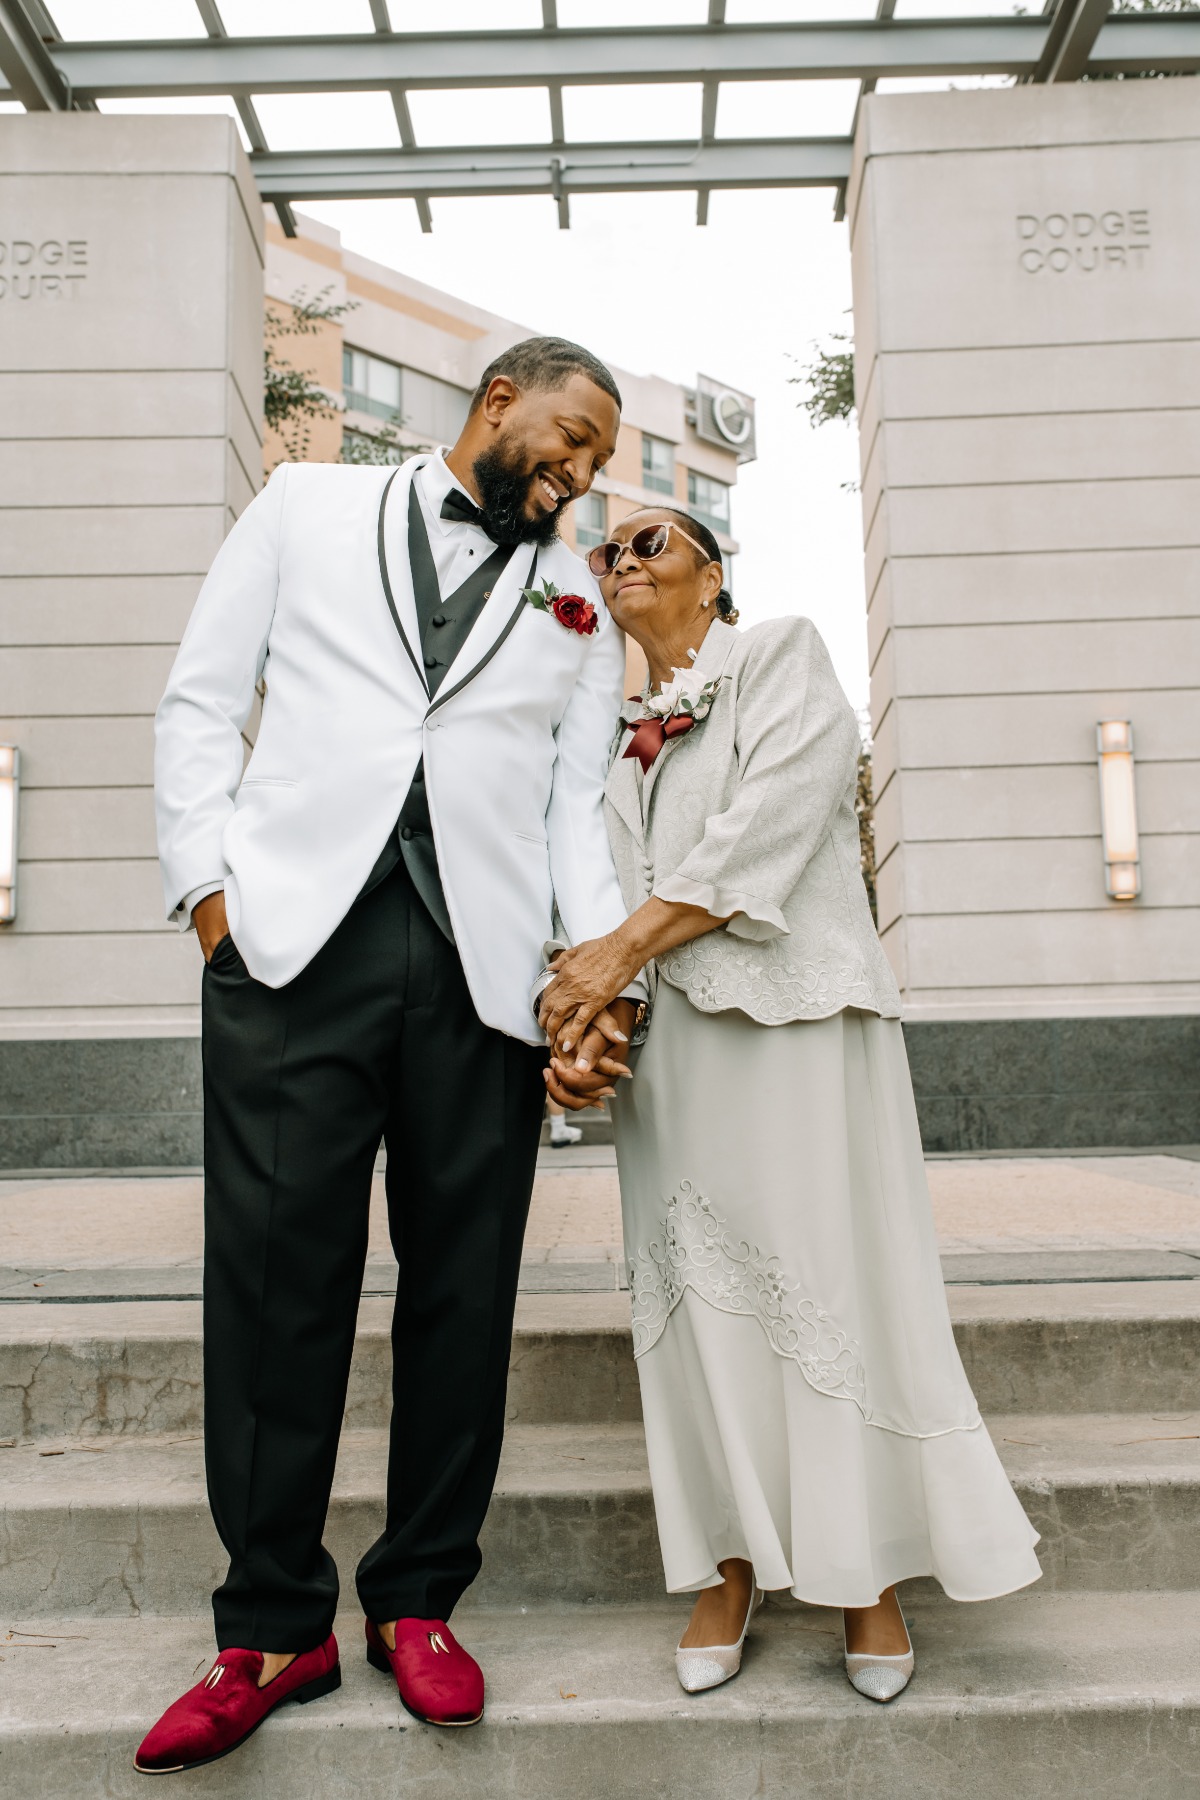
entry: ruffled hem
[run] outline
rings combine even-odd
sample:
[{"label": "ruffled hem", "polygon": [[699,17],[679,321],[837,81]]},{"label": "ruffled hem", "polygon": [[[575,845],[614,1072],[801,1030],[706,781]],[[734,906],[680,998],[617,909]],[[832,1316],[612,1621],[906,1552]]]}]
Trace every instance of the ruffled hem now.
[{"label": "ruffled hem", "polygon": [[894,1582],[932,1575],[952,1600],[983,1601],[1026,1587],[1042,1574],[1033,1548],[1039,1537],[1019,1505],[984,1424],[923,1438],[903,1436],[869,1425],[858,1410],[813,1390],[792,1361],[775,1356],[754,1321],[717,1311],[689,1290],[674,1310],[662,1338],[638,1364],[667,1591],[683,1593],[710,1584],[720,1561],[738,1556],[752,1562],[759,1586],[823,1606],[869,1606]]},{"label": "ruffled hem", "polygon": [[730,934],[748,941],[761,942],[791,933],[783,913],[766,901],[734,890],[697,882],[675,873],[656,884],[652,896],[666,902],[703,907],[712,917],[729,921],[726,927]]}]

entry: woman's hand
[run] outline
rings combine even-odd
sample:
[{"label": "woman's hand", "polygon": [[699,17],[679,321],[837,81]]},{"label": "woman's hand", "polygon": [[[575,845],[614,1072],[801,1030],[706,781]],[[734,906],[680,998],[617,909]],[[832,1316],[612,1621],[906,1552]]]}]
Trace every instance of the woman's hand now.
[{"label": "woman's hand", "polygon": [[645,902],[615,932],[564,951],[549,965],[557,977],[542,993],[538,1018],[561,1058],[570,1054],[588,1027],[594,1025],[612,1045],[624,1044],[627,1040],[606,1010],[648,963],[668,950],[726,924],[729,919],[710,915],[703,907],[651,898]]},{"label": "woman's hand", "polygon": [[563,951],[549,966],[557,977],[542,994],[539,1017],[559,1056],[566,1057],[593,1024],[611,1044],[627,1044],[627,1037],[607,1010],[609,1003],[627,987],[641,968],[641,960],[631,961],[631,953],[622,942],[620,931]]},{"label": "woman's hand", "polygon": [[[594,1027],[584,1033],[577,1047],[577,1055],[568,1059],[553,1053],[545,1075],[549,1097],[568,1110],[581,1110],[591,1107],[600,1108],[605,1100],[614,1096],[616,1080],[632,1078],[632,1072],[614,1051],[614,1046]],[[615,1005],[621,1014],[620,1025],[627,1024],[631,1030],[636,1012],[631,1003],[618,1001]]]}]

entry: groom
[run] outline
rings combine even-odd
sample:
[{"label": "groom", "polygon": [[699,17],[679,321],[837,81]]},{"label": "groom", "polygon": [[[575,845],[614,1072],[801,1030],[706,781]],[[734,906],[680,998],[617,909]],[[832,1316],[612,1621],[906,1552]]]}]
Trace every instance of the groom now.
[{"label": "groom", "polygon": [[[233,528],[203,587],[157,714],[156,802],[167,909],[182,929],[194,924],[205,959],[202,1012],[205,1101],[205,1384],[207,1488],[230,1570],[213,1597],[219,1659],[152,1729],[135,1761],[147,1773],[192,1767],[233,1750],[283,1700],[310,1700],[339,1686],[336,1567],[322,1543],[361,1293],[372,1169],[383,1137],[389,1222],[399,1267],[393,1330],[393,1403],[385,1528],[357,1568],[369,1662],[394,1677],[406,1708],[433,1725],[470,1725],[483,1711],[483,1675],[445,1622],[481,1564],[477,1540],[498,1469],[516,1288],[545,1094],[546,1045],[529,1000],[557,912],[572,942],[610,932],[625,916],[600,811],[606,756],[623,689],[624,644],[583,564],[557,538],[560,516],[614,453],[621,399],[610,372],[579,345],[538,337],[505,352],[484,372],[457,444],[392,470],[283,464]],[[255,748],[243,775],[243,730],[266,684]],[[595,1097],[607,1077],[578,1075],[575,1094]],[[618,1016],[627,1033],[641,989],[633,988]]]}]

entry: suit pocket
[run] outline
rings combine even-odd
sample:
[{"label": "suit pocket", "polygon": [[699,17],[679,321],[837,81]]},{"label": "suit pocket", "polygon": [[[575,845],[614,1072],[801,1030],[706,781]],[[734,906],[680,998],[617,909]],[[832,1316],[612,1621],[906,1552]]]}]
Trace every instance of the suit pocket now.
[{"label": "suit pocket", "polygon": [[249,776],[244,778],[240,784],[241,788],[256,787],[266,787],[286,789],[294,789],[298,783],[293,779],[270,777]]},{"label": "suit pocket", "polygon": [[518,841],[535,845],[544,848],[548,846],[548,839],[545,834],[540,835],[532,833],[520,832],[514,832],[514,836]]},{"label": "suit pocket", "polygon": [[236,966],[240,964],[241,959],[231,934],[227,932],[216,944],[205,966],[209,968],[217,967]]}]

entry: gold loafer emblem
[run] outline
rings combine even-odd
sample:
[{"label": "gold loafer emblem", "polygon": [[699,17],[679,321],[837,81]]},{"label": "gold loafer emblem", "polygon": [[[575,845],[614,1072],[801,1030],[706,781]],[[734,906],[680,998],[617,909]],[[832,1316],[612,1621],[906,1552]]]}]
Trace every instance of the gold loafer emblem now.
[{"label": "gold loafer emblem", "polygon": [[429,1643],[435,1655],[439,1653],[449,1654],[448,1646],[445,1643],[440,1633],[436,1632],[427,1633]]}]

